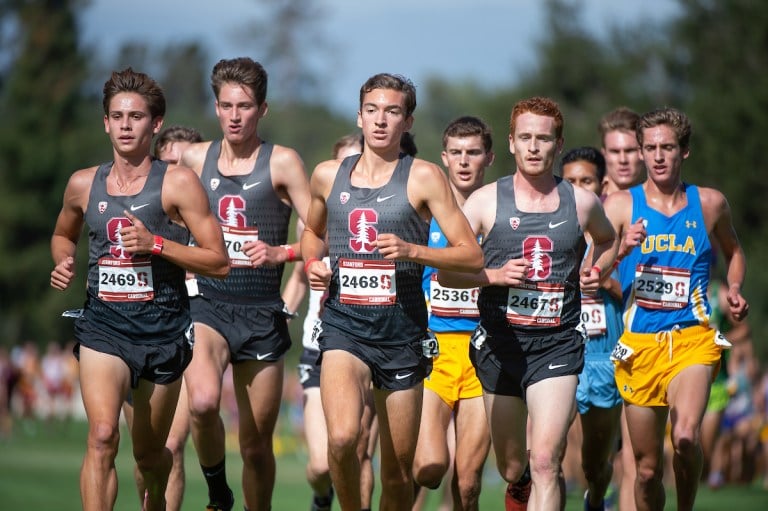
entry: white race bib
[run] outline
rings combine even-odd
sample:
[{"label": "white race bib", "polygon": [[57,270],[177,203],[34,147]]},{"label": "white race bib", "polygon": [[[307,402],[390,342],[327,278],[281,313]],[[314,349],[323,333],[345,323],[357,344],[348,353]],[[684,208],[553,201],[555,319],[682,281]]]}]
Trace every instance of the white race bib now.
[{"label": "white race bib", "polygon": [[245,243],[258,241],[258,228],[254,226],[250,227],[237,227],[225,225],[221,225],[225,243],[229,258],[231,267],[250,267],[251,263],[250,258],[243,253],[243,247]]},{"label": "white race bib", "polygon": [[458,317],[475,318],[479,317],[479,312],[477,304],[479,292],[479,288],[463,289],[457,289],[445,287],[439,284],[436,273],[432,273],[430,283],[430,300],[431,314],[435,316],[444,317]]},{"label": "white race bib", "polygon": [[345,304],[364,305],[384,305],[389,306],[396,303],[396,292],[395,265],[394,261],[378,260],[357,260],[341,258],[339,262],[339,270],[340,302]]},{"label": "white race bib", "polygon": [[627,362],[632,356],[634,354],[634,350],[630,347],[624,344],[619,341],[618,340],[610,356],[610,360],[615,361]]},{"label": "white race bib", "polygon": [[671,310],[682,309],[688,305],[689,299],[691,274],[689,270],[652,265],[637,265],[635,273],[634,286],[634,291],[637,304],[647,309],[664,309]]},{"label": "white race bib", "polygon": [[557,283],[530,282],[510,287],[508,293],[506,318],[509,324],[520,326],[559,326],[564,297],[564,285]]},{"label": "white race bib", "polygon": [[110,302],[128,302],[149,301],[154,298],[153,277],[150,258],[121,259],[109,257],[103,257],[98,260],[99,270],[99,282],[98,295],[100,299]]},{"label": "white race bib", "polygon": [[305,347],[316,351],[320,351],[319,338],[323,330],[322,327],[322,320],[318,318],[314,321],[312,328],[310,336],[304,336],[305,340],[304,348]]},{"label": "white race bib", "polygon": [[190,278],[185,280],[185,284],[187,291],[188,297],[192,297],[200,295],[199,290],[198,283],[196,278]]},{"label": "white race bib", "polygon": [[581,301],[581,320],[586,328],[587,335],[591,337],[605,334],[607,330],[606,311],[605,304],[602,298],[589,296],[582,296]]}]

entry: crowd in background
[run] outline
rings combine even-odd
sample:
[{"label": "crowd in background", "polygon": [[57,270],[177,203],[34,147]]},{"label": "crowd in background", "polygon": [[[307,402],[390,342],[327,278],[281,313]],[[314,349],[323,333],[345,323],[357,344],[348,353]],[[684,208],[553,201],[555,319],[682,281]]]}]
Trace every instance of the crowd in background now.
[{"label": "crowd in background", "polygon": [[[0,345],[0,441],[12,441],[14,435],[46,434],[37,430],[42,423],[55,423],[86,419],[79,393],[77,362],[72,355],[73,340],[64,346],[54,341],[48,342],[42,351],[36,342],[26,341],[9,347]],[[712,490],[730,484],[749,484],[758,481],[768,490],[768,365],[761,363],[755,354],[750,340],[735,347],[728,358],[728,403],[722,415],[709,463],[702,476]],[[275,440],[275,449],[277,456],[304,451],[301,385],[294,371],[286,371],[282,407]],[[231,365],[225,374],[221,406],[227,431],[228,450],[237,450],[237,411],[232,384]],[[572,463],[564,463],[563,468],[569,491],[581,493],[585,486],[578,456],[568,458]],[[579,453],[579,421],[574,421],[573,430],[569,436],[568,452]],[[670,478],[673,473],[671,468],[664,472]]]},{"label": "crowd in background", "polygon": [[[41,423],[63,423],[73,420],[85,420],[85,412],[79,390],[77,359],[72,356],[73,340],[62,346],[59,342],[49,341],[42,354],[39,345],[31,340],[10,346],[0,345],[0,441],[12,441],[14,435],[25,434],[33,435],[46,433],[37,431]],[[302,448],[302,391],[295,373],[286,373],[282,408],[280,416],[279,437],[275,439],[275,449],[277,454],[294,452]],[[229,449],[237,450],[237,411],[230,365],[225,372],[221,406],[227,431],[227,444]]]}]

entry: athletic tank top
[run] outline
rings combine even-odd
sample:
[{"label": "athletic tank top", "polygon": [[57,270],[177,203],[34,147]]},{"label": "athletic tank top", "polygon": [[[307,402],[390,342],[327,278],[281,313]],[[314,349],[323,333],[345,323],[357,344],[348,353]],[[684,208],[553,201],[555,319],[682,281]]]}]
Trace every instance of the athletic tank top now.
[{"label": "athletic tank top", "polygon": [[185,270],[162,257],[145,254],[131,256],[122,249],[119,230],[131,223],[123,212],[129,211],[143,222],[149,231],[166,239],[187,245],[190,231],[174,223],[163,210],[161,198],[163,184],[167,169],[167,163],[154,159],[143,188],[138,194],[127,196],[114,196],[107,193],[107,179],[113,162],[100,165],[94,176],[85,215],[85,221],[89,228],[89,253],[87,299],[83,315],[79,320],[93,322],[124,335],[137,343],[153,343],[178,339],[190,325],[189,304],[184,282]]},{"label": "athletic tank top", "polygon": [[[437,280],[437,269],[425,265],[422,282],[422,288],[429,307],[429,329],[434,332],[463,332],[474,331],[479,321],[479,311],[477,307],[479,288],[455,289],[442,286]],[[430,224],[428,247],[445,248],[448,243],[437,222],[434,218]]]},{"label": "athletic tank top", "polygon": [[[599,360],[606,360],[606,354],[612,353],[617,341],[623,332],[622,314],[623,310],[620,300],[616,298],[605,289],[601,287],[595,295],[589,295],[583,294],[581,298],[581,319],[588,337],[588,341],[585,347],[585,357],[590,360],[593,355]],[[610,277],[618,280],[618,273],[615,269]],[[589,251],[589,243],[586,250]]]},{"label": "athletic tank top", "polygon": [[285,204],[275,192],[271,179],[270,162],[273,145],[262,141],[253,170],[248,175],[224,176],[218,170],[218,160],[221,149],[221,140],[210,143],[203,166],[201,179],[209,198],[210,208],[221,225],[230,261],[230,274],[224,279],[198,277],[198,286],[201,294],[223,301],[238,303],[277,303],[281,301],[280,290],[284,265],[252,267],[242,248],[246,242],[261,240],[272,246],[282,245],[287,241],[291,208]]},{"label": "athletic tank top", "polygon": [[632,224],[641,216],[646,222],[647,237],[641,246],[636,248],[625,257],[619,268],[625,304],[624,322],[626,330],[637,333],[652,333],[697,325],[708,326],[711,309],[707,295],[712,250],[703,216],[698,187],[683,183],[687,204],[680,211],[669,217],[651,208],[647,205],[642,185],[631,188],[632,202]]},{"label": "athletic tank top", "polygon": [[501,268],[508,260],[524,257],[532,264],[527,282],[516,287],[493,286],[483,287],[480,292],[479,303],[482,325],[489,330],[502,330],[510,326],[523,335],[546,335],[579,325],[581,311],[580,298],[579,267],[584,255],[586,244],[577,215],[573,186],[569,182],[556,177],[559,205],[556,211],[544,213],[522,212],[516,206],[512,175],[497,180],[497,209],[494,224],[482,245],[486,268]]},{"label": "athletic tank top", "polygon": [[333,273],[322,319],[326,323],[372,343],[389,344],[411,341],[425,335],[427,322],[426,306],[421,287],[423,266],[414,262],[385,260],[371,244],[380,234],[393,233],[408,243],[427,245],[429,224],[422,219],[409,202],[407,195],[407,185],[413,157],[402,155],[387,185],[375,189],[354,187],[351,183],[351,173],[361,155],[354,155],[345,159],[340,166],[327,202],[330,260]]}]

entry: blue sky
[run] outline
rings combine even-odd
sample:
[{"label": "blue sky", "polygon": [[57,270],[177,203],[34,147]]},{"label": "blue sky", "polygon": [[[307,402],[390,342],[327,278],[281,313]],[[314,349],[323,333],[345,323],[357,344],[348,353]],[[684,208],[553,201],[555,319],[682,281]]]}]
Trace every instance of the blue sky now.
[{"label": "blue sky", "polygon": [[[411,78],[418,88],[430,74],[460,80],[472,79],[491,89],[515,83],[515,75],[531,68],[535,61],[535,42],[545,36],[543,2],[536,0],[316,0],[326,8],[321,30],[335,48],[335,71],[324,76],[324,87],[321,92],[334,109],[354,114],[357,107],[357,93],[361,84],[371,75],[383,71],[403,74]],[[200,41],[208,50],[212,65],[221,58],[249,56],[259,61],[258,50],[241,37],[250,20],[259,19],[261,5],[255,0],[222,0],[210,2],[191,2],[187,0],[135,0],[119,3],[112,0],[92,0],[90,6],[82,10],[80,18],[86,43],[99,49],[107,62],[122,43],[133,40],[162,45],[174,42]],[[609,27],[647,19],[662,19],[678,13],[676,0],[581,0],[584,7],[582,19],[596,34],[605,35]]]}]

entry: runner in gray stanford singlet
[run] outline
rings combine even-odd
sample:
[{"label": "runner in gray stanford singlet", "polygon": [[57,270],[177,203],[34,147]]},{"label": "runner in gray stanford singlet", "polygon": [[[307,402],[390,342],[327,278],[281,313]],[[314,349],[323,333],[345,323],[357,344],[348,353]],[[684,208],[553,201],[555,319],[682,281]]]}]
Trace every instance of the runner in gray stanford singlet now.
[{"label": "runner in gray stanford singlet", "polygon": [[161,198],[163,183],[168,164],[159,160],[154,160],[144,186],[138,194],[130,196],[108,196],[106,182],[113,163],[102,164],[97,170],[91,187],[85,220],[89,228],[89,260],[87,300],[83,316],[76,321],[76,327],[82,320],[107,327],[138,343],[177,341],[190,325],[189,304],[184,285],[185,270],[162,257],[147,254],[131,255],[122,249],[119,230],[131,223],[123,211],[128,211],[141,220],[152,234],[183,244],[189,242],[189,230],[172,222],[163,209]]},{"label": "runner in gray stanford singlet", "polygon": [[560,204],[555,212],[531,213],[520,211],[516,206],[512,176],[505,176],[497,181],[497,209],[494,224],[482,245],[487,268],[500,268],[509,260],[523,257],[531,263],[527,284],[517,287],[488,286],[481,289],[478,303],[482,325],[489,331],[513,327],[517,332],[534,335],[544,335],[577,326],[580,320],[580,293],[579,270],[586,246],[584,236],[578,220],[573,187],[568,181],[556,178]]},{"label": "runner in gray stanford singlet", "polygon": [[327,200],[330,259],[333,273],[323,316],[323,322],[363,339],[380,344],[395,344],[425,336],[427,324],[427,310],[421,286],[423,266],[413,262],[385,260],[370,242],[380,234],[393,233],[408,243],[427,245],[429,224],[414,209],[407,198],[407,185],[413,157],[402,155],[388,183],[379,189],[359,188],[350,184],[351,172],[361,155],[353,155],[342,162]]},{"label": "runner in gray stanford singlet", "polygon": [[214,290],[216,300],[230,301],[228,296],[238,303],[281,303],[280,288],[284,265],[265,265],[252,269],[249,258],[242,252],[242,246],[245,242],[260,240],[271,246],[278,246],[287,243],[291,207],[285,204],[275,192],[271,178],[270,161],[273,145],[262,141],[254,168],[250,174],[234,176],[222,176],[218,169],[218,160],[221,149],[221,140],[210,143],[201,174],[201,181],[208,195],[211,209],[222,227],[229,256],[231,269],[228,277],[224,280],[198,276],[199,291],[205,295],[207,290]]}]

